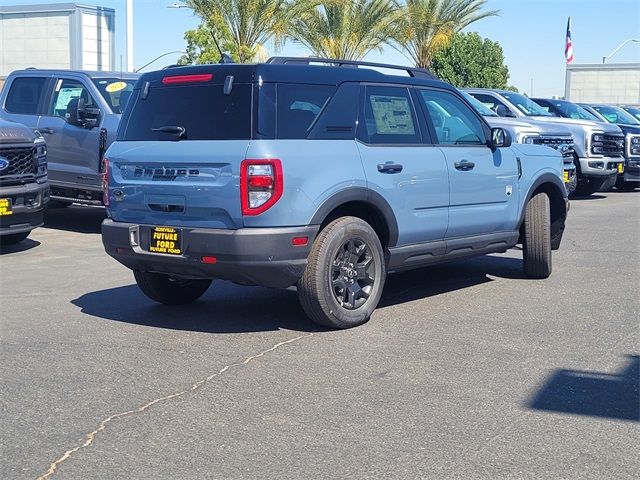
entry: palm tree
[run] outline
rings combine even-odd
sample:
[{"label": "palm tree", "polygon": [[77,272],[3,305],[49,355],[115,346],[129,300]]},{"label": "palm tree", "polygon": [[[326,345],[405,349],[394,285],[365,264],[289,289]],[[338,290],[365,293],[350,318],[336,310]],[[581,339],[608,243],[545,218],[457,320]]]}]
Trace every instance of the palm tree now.
[{"label": "palm tree", "polygon": [[373,50],[381,51],[383,45],[393,37],[400,11],[398,3],[394,0],[330,0],[323,2],[315,8],[309,9],[291,22],[287,36],[294,41],[303,45],[309,49],[314,56],[350,60],[360,60],[368,53]]},{"label": "palm tree", "polygon": [[277,50],[281,46],[291,20],[318,4],[320,0],[182,0],[184,4],[193,9],[196,14],[202,18],[212,35],[224,49],[229,49],[236,60],[243,63],[252,61],[267,41],[273,39]]},{"label": "palm tree", "polygon": [[497,10],[481,11],[486,4],[486,0],[405,0],[404,15],[400,18],[395,37],[394,47],[401,52],[418,67],[425,68],[429,67],[434,53],[448,45],[453,35],[465,27],[474,22],[487,17],[500,15]]}]

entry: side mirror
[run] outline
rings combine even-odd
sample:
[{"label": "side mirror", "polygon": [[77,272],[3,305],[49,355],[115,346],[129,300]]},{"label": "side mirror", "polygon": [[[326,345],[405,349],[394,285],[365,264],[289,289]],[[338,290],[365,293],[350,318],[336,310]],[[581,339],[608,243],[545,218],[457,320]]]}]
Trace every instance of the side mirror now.
[{"label": "side mirror", "polygon": [[65,118],[68,124],[80,127],[90,129],[98,125],[98,121],[100,114],[100,109],[96,108],[86,108],[85,105],[84,99],[80,98],[74,98],[68,102]]},{"label": "side mirror", "polygon": [[501,117],[515,117],[515,115],[503,105],[502,104],[499,104],[495,106],[495,113]]},{"label": "side mirror", "polygon": [[71,125],[82,127],[85,125],[83,117],[84,109],[84,100],[81,98],[72,98],[67,105],[65,117],[66,121]]},{"label": "side mirror", "polygon": [[493,149],[502,148],[511,146],[512,142],[512,138],[508,131],[504,130],[501,128],[491,128],[491,138],[489,142],[489,146]]}]

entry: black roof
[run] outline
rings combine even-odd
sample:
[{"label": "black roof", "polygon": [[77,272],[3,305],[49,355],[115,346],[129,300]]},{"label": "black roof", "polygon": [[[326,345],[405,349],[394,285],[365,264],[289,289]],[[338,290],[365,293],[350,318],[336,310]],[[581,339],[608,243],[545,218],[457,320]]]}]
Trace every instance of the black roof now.
[{"label": "black roof", "polygon": [[[382,73],[370,67],[363,66],[353,67],[321,65],[314,65],[291,63],[261,63],[257,64],[210,64],[168,68],[143,74],[138,85],[148,81],[152,86],[167,76],[174,76],[213,73],[213,83],[222,84],[228,75],[232,75],[237,83],[247,83],[259,81],[316,84],[337,85],[347,81],[429,86],[434,86],[454,90],[450,84],[438,80],[412,76],[395,75]],[[394,66],[386,66],[382,64],[375,64],[383,68],[398,68]],[[407,74],[411,67],[406,67]]]}]

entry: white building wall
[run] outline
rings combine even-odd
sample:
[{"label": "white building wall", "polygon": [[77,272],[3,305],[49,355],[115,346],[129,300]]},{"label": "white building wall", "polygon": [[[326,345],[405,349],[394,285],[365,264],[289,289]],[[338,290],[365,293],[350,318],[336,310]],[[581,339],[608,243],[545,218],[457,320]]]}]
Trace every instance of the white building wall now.
[{"label": "white building wall", "polygon": [[640,104],[640,64],[604,64],[591,66],[585,65],[570,67],[567,71],[567,80],[565,96],[568,100],[575,102],[618,104]]},{"label": "white building wall", "polygon": [[89,70],[112,70],[113,66],[110,64],[111,56],[111,39],[107,17],[90,13],[83,12],[81,15],[82,29],[82,58],[83,68]]},{"label": "white building wall", "polygon": [[42,13],[4,14],[0,23],[0,76],[5,76],[13,70],[26,68],[31,66],[41,68],[71,68],[70,37],[70,15],[64,12],[60,13]]}]

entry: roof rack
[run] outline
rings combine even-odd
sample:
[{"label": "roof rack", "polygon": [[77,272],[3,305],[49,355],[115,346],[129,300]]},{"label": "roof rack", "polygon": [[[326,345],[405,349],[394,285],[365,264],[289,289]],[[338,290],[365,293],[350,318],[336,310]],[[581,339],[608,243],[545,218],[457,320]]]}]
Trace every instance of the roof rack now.
[{"label": "roof rack", "polygon": [[315,57],[276,57],[269,58],[266,62],[268,64],[295,64],[308,65],[312,63],[320,63],[329,64],[333,66],[357,68],[358,66],[373,67],[405,71],[411,77],[437,80],[436,76],[426,69],[420,68],[395,65],[362,61],[358,61],[339,59],[334,59]]}]

